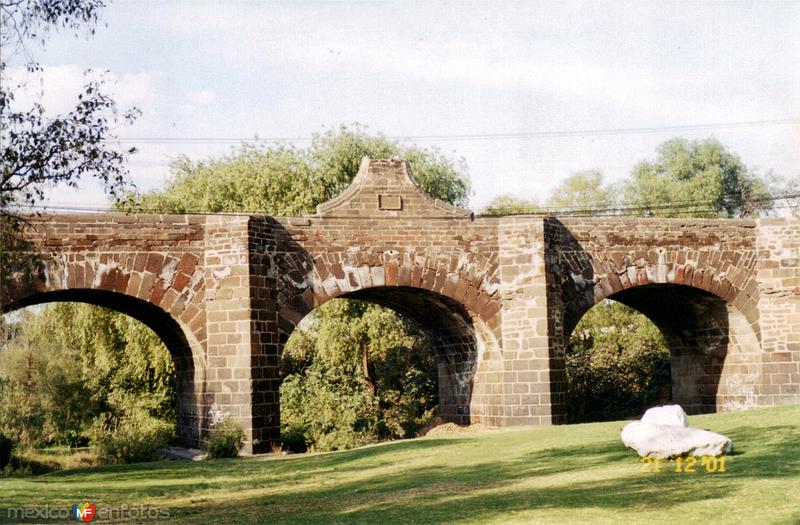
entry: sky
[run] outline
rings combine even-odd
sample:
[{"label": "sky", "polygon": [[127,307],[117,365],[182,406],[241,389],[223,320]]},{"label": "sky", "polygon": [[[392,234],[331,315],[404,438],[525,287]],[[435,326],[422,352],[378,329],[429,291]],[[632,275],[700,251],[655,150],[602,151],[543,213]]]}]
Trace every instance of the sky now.
[{"label": "sky", "polygon": [[[308,138],[314,132],[357,122],[374,132],[441,149],[447,156],[466,159],[473,188],[469,207],[478,210],[500,193],[543,200],[558,183],[580,169],[600,169],[612,183],[627,176],[637,162],[654,158],[657,145],[677,135],[692,139],[715,136],[758,173],[774,172],[787,177],[800,177],[800,2],[473,2],[228,2],[116,0],[105,9],[94,37],[76,37],[68,32],[52,33],[44,49],[32,46],[31,51],[44,68],[42,78],[29,79],[29,92],[17,94],[20,105],[38,97],[50,112],[66,111],[75,103],[87,69],[105,72],[120,107],[138,106],[143,114],[133,126],[117,130],[124,143],[140,149],[129,163],[132,179],[141,190],[161,187],[169,176],[169,160],[181,154],[196,159],[225,155],[236,142],[176,142],[162,139],[233,138]],[[84,181],[77,191],[58,188],[49,194],[49,205],[106,206],[107,200],[98,184]],[[597,130],[634,130],[609,133]]]}]

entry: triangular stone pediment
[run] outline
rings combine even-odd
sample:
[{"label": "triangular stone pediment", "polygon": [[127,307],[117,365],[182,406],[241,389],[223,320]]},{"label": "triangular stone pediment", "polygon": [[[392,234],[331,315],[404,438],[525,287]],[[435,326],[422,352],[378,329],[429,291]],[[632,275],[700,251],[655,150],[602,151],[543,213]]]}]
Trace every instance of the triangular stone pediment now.
[{"label": "triangular stone pediment", "polygon": [[473,214],[471,210],[456,207],[431,197],[419,187],[412,175],[408,161],[391,159],[370,159],[364,156],[357,174],[350,185],[341,195],[317,206],[317,215],[321,217],[367,217],[371,218],[380,217],[465,218],[472,218]]}]

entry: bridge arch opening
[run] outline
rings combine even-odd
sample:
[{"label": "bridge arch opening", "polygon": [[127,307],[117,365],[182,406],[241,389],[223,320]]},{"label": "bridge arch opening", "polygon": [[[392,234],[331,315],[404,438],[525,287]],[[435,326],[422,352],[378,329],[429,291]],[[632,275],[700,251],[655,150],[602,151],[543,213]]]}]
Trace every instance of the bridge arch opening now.
[{"label": "bridge arch opening", "polygon": [[[481,408],[475,408],[482,398],[482,394],[476,391],[475,377],[486,351],[496,345],[493,341],[493,335],[482,320],[473,315],[460,303],[444,295],[418,288],[402,286],[379,286],[352,291],[336,297],[336,301],[355,300],[380,306],[389,309],[411,324],[412,330],[422,334],[424,338],[424,344],[432,355],[425,362],[434,369],[429,371],[437,384],[438,409],[436,414],[445,421],[463,425],[474,423],[482,418]],[[306,319],[319,309],[314,309],[306,315],[303,321],[284,333],[284,343],[291,337],[296,337],[299,331],[296,327],[307,323]]]},{"label": "bridge arch opening", "polygon": [[[753,387],[757,372],[756,358],[760,349],[756,332],[750,321],[733,305],[714,294],[695,287],[665,283],[645,285],[624,289],[607,297],[641,314],[657,327],[669,352],[669,397],[664,389],[654,397],[654,404],[678,403],[690,414],[706,413],[752,406],[755,402]],[[574,333],[578,320],[590,310],[586,309],[580,315],[565,319],[565,346],[569,344],[570,339],[580,335]],[[593,308],[602,308],[608,304],[604,301]],[[626,327],[616,327],[617,331]]]},{"label": "bridge arch opening", "polygon": [[670,353],[663,335],[657,326],[643,314],[617,301],[604,300],[587,311],[580,320],[566,343],[565,360],[567,423],[577,423],[614,420],[636,417],[650,406],[667,402],[671,399],[670,368]]},{"label": "bridge arch opening", "polygon": [[67,289],[34,293],[4,305],[0,313],[4,314],[26,307],[51,303],[83,303],[106,308],[126,315],[142,323],[155,333],[168,350],[175,367],[175,385],[176,443],[183,446],[197,447],[200,443],[206,423],[205,397],[202,390],[205,382],[205,367],[202,347],[189,331],[165,311],[146,301],[116,292],[93,289]]}]

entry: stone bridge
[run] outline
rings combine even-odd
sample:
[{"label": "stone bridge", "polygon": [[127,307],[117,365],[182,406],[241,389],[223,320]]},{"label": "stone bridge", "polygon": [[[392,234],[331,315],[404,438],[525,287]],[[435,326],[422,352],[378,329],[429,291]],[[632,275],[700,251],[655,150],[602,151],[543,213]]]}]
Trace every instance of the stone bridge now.
[{"label": "stone bridge", "polygon": [[209,428],[212,413],[227,413],[239,419],[248,432],[248,451],[265,452],[279,437],[279,360],[283,346],[301,319],[323,303],[337,297],[357,298],[389,307],[415,320],[426,332],[438,360],[441,416],[453,422],[505,425],[565,423],[564,347],[578,321],[593,305],[610,297],[647,315],[663,332],[672,354],[672,399],[693,413],[800,402],[800,221],[788,219],[732,220],[504,217],[484,218],[432,199],[418,188],[405,161],[365,159],[354,182],[341,196],[319,206],[313,216],[284,218],[248,215],[147,215],[101,214],[47,215],[33,219],[25,237],[39,246],[44,261],[31,277],[15,274],[0,291],[3,311],[51,301],[80,301],[112,308],[141,320],[162,338],[174,358],[177,371],[178,439],[195,446]]}]

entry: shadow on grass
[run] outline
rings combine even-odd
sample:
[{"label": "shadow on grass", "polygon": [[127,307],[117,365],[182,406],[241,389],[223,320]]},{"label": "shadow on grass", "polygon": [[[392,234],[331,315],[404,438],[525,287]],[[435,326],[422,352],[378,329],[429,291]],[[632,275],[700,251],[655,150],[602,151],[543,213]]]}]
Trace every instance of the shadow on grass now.
[{"label": "shadow on grass", "polygon": [[[277,460],[254,458],[191,463],[168,462],[66,471],[29,479],[33,484],[58,484],[52,490],[44,485],[38,489],[56,493],[52,498],[69,499],[77,492],[101,501],[124,501],[130,503],[165,497],[165,503],[151,502],[170,509],[172,517],[187,521],[253,523],[336,522],[431,522],[491,519],[509,512],[542,509],[631,508],[645,510],[663,510],[695,501],[727,497],[743,489],[751,479],[800,478],[800,459],[797,454],[800,429],[787,425],[755,428],[741,427],[729,431],[738,455],[730,457],[726,474],[675,474],[668,465],[659,474],[644,472],[634,453],[615,440],[588,445],[554,448],[527,453],[499,452],[499,460],[468,457],[477,445],[492,446],[492,442],[466,438],[405,441],[338,453],[284,458]],[[431,459],[431,466],[401,468],[410,459]],[[188,506],[168,508],[171,499],[189,498]],[[12,499],[25,499],[22,489]],[[458,447],[440,452],[443,445]],[[311,488],[297,487],[301,483],[310,484]],[[447,459],[439,461],[440,454],[447,454]],[[591,470],[599,472],[594,480]]]},{"label": "shadow on grass", "polygon": [[[444,445],[454,445],[453,439],[427,439],[396,442],[340,452],[282,457],[269,456],[265,457],[233,458],[194,462],[188,461],[167,461],[64,470],[46,474],[16,479],[27,483],[44,486],[60,483],[90,488],[93,496],[110,498],[161,496],[168,494],[185,494],[208,489],[221,489],[231,490],[251,488],[260,484],[267,475],[273,480],[291,483],[299,479],[324,476],[328,474],[367,470],[395,464],[393,456],[419,452],[428,452]],[[459,443],[465,443],[470,440],[462,439]],[[0,501],[0,509],[5,502]]]},{"label": "shadow on grass", "polygon": [[[797,443],[800,431],[793,426],[775,426],[766,428],[739,428],[730,433],[737,443],[739,456],[731,457],[725,474],[676,474],[670,464],[659,474],[643,472],[636,456],[616,441],[587,446],[549,449],[519,456],[513,460],[473,465],[415,469],[355,483],[345,482],[314,490],[236,500],[236,507],[243,510],[242,522],[289,523],[298,520],[336,523],[363,522],[428,522],[477,520],[494,518],[510,512],[538,509],[622,508],[665,511],[674,506],[699,501],[727,497],[744,488],[749,480],[800,477],[800,460],[797,456]],[[630,465],[630,474],[624,473],[611,479],[592,480],[589,473],[571,483],[555,476],[614,465],[623,466]],[[212,504],[202,502],[194,507],[180,510],[178,515],[212,517],[219,509]],[[526,482],[537,483],[536,487],[525,488]],[[548,476],[554,476],[552,485],[544,478]]]}]

